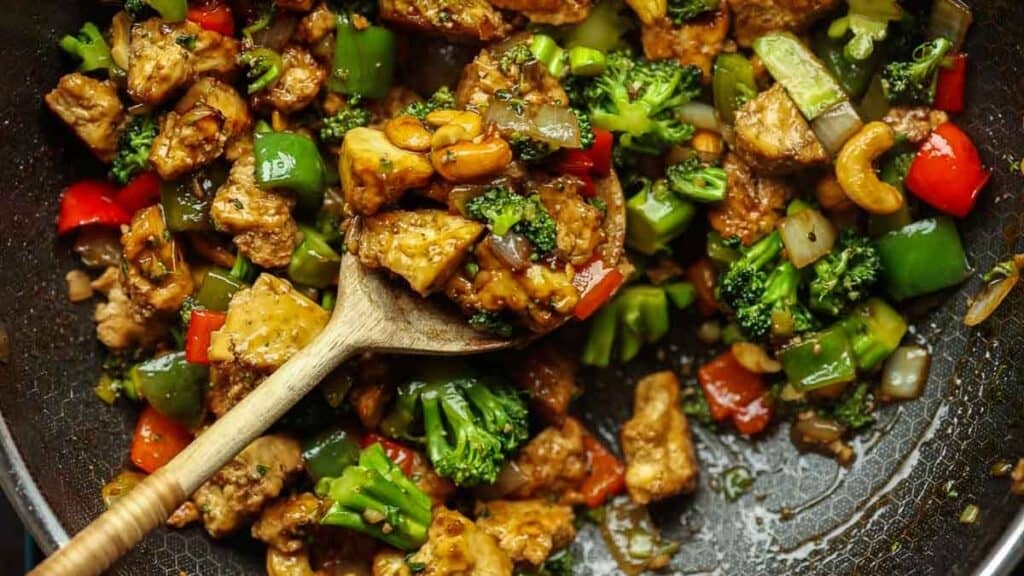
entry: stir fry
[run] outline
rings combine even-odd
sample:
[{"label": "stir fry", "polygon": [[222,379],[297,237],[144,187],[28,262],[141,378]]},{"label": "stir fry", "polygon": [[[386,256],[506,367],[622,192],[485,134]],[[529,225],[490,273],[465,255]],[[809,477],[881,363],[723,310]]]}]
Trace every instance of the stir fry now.
[{"label": "stir fry", "polygon": [[[44,101],[104,166],[105,176],[69,184],[61,197],[57,232],[72,243],[83,267],[68,274],[69,294],[76,303],[99,297],[93,320],[108,357],[95,391],[102,401],[140,407],[127,470],[102,490],[108,505],[166,463],[324,329],[335,303],[341,259],[351,257],[424,298],[455,308],[477,331],[530,343],[524,349],[471,359],[429,360],[367,355],[349,362],[203,485],[167,521],[173,527],[199,523],[214,539],[245,532],[266,545],[266,570],[273,576],[360,574],[568,575],[576,562],[571,546],[581,518],[597,523],[622,571],[632,574],[668,566],[680,544],[660,537],[646,506],[703,487],[692,427],[752,438],[784,425],[797,446],[848,463],[857,456],[848,440],[874,424],[877,407],[922,395],[930,353],[910,332],[907,303],[922,303],[964,282],[972,272],[956,223],[971,213],[991,174],[954,116],[964,110],[968,59],[963,43],[972,16],[959,0],[340,0],[124,0],[104,22],[88,22],[58,43],[77,70],[62,77]],[[572,412],[589,372],[647,357],[665,365],[658,344],[678,330],[696,332],[705,361],[683,371],[666,368],[636,382],[633,416],[621,424],[618,446],[609,445]],[[966,322],[980,324],[1016,284],[1020,265],[1011,259],[992,271]],[[755,479],[741,468],[724,477],[723,498],[739,499]]]}]

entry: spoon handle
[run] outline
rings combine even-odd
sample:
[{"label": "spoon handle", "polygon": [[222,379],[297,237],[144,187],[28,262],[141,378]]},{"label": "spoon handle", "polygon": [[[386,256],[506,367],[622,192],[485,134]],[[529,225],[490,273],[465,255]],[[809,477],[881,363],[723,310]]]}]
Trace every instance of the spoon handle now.
[{"label": "spoon handle", "polygon": [[336,316],[317,338],[287,362],[224,416],[217,420],[173,459],[134,488],[31,572],[29,576],[98,576],[136,544],[149,532],[161,525],[185,499],[303,397],[345,359],[363,347],[359,333],[344,329]]}]

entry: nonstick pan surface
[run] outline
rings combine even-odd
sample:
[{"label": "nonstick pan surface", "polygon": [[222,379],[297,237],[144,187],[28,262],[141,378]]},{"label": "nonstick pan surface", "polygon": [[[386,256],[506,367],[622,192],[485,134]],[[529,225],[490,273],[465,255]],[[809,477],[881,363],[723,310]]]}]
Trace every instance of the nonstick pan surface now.
[{"label": "nonstick pan surface", "polygon": [[[651,512],[666,534],[684,543],[672,566],[677,573],[761,574],[999,574],[1010,570],[1019,557],[1024,526],[1019,500],[1008,493],[1008,480],[990,475],[991,465],[1024,456],[1024,303],[1019,291],[981,329],[967,330],[961,323],[968,295],[979,289],[976,277],[921,317],[914,329],[934,350],[930,381],[921,400],[882,408],[875,431],[857,441],[858,459],[846,470],[825,457],[799,454],[788,440],[788,425],[777,426],[767,437],[752,443],[728,434],[716,435],[696,427],[702,471],[699,493],[658,504]],[[55,238],[54,222],[60,190],[76,178],[99,175],[99,168],[43,107],[41,97],[68,68],[55,47],[56,38],[101,14],[92,1],[6,0],[0,20],[0,120],[3,182],[0,209],[0,320],[10,337],[11,358],[0,366],[0,482],[45,551],[51,551],[101,512],[100,487],[125,467],[134,412],[105,407],[92,392],[101,356],[91,320],[92,306],[69,304],[63,275],[76,265],[68,244]],[[968,46],[970,56],[969,111],[959,122],[971,133],[995,174],[977,209],[961,226],[973,265],[980,271],[1023,247],[1024,209],[1020,193],[1024,176],[1011,170],[1009,159],[1024,154],[1024,3],[1014,0],[974,1],[976,20]],[[116,574],[262,575],[263,551],[241,539],[214,542],[196,528],[180,531],[160,529],[116,566]],[[584,372],[580,378],[587,391],[577,406],[592,428],[614,446],[619,423],[627,418],[636,377],[660,368],[687,365],[692,327],[678,326],[669,343],[647,353],[626,371]],[[586,526],[575,545],[582,574],[610,574],[613,566],[594,528]],[[715,489],[722,470],[741,464],[757,474],[752,492],[730,503]],[[969,503],[981,507],[979,522],[966,526],[957,520]]]}]

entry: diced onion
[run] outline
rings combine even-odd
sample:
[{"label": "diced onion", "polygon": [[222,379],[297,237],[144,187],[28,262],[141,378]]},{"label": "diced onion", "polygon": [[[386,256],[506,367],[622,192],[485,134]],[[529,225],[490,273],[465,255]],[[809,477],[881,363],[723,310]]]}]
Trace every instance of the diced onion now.
[{"label": "diced onion", "polygon": [[846,428],[834,420],[822,417],[816,414],[797,419],[791,426],[790,433],[792,442],[799,447],[806,449],[826,446],[842,438]]},{"label": "diced onion", "polygon": [[502,134],[520,133],[557,147],[568,148],[580,148],[578,123],[575,115],[569,108],[544,104],[538,106],[523,105],[520,111],[507,102],[495,101],[488,107],[485,122],[494,124]]},{"label": "diced onion", "polygon": [[93,290],[91,286],[91,280],[87,274],[81,270],[76,269],[68,272],[65,277],[68,289],[68,297],[71,302],[81,302],[92,298],[93,294]]},{"label": "diced onion", "polygon": [[950,40],[953,44],[952,53],[959,52],[963,46],[969,28],[974,19],[969,7],[961,0],[935,0],[932,6],[929,25],[929,35],[934,38],[942,37]]},{"label": "diced onion", "polygon": [[120,265],[122,254],[119,235],[116,231],[108,230],[97,227],[84,227],[77,236],[73,248],[74,252],[78,254],[83,264],[89,268],[99,268],[116,267]]},{"label": "diced onion", "polygon": [[515,233],[509,233],[502,236],[494,235],[490,236],[490,246],[495,256],[507,265],[512,271],[520,272],[529,268],[531,263],[530,258],[532,250],[530,243],[526,238],[519,234]]},{"label": "diced onion", "polygon": [[863,125],[862,120],[852,105],[847,101],[839,104],[824,113],[812,122],[812,129],[819,140],[830,155],[837,156],[847,140],[860,130]]},{"label": "diced onion", "polygon": [[253,43],[257,46],[266,47],[278,52],[284,48],[293,34],[298,24],[298,18],[290,14],[283,14],[274,17],[270,26],[253,34]]},{"label": "diced onion", "polygon": [[901,346],[887,360],[883,369],[881,386],[879,390],[879,397],[884,400],[909,400],[917,398],[922,394],[928,375],[930,360],[927,350],[919,346]]},{"label": "diced onion", "polygon": [[792,262],[798,269],[813,263],[831,251],[836,241],[837,232],[833,224],[824,216],[816,210],[808,208],[784,219],[778,224],[783,243]]},{"label": "diced onion", "polygon": [[972,299],[964,320],[965,325],[972,327],[980,324],[990,317],[1012,291],[1019,281],[1020,276],[1015,266],[1014,273],[1009,276],[988,284]]},{"label": "diced onion", "polygon": [[738,342],[731,345],[731,352],[739,363],[746,369],[751,372],[758,374],[767,374],[780,372],[782,368],[781,364],[776,360],[770,357],[766,351],[762,346],[748,342]]},{"label": "diced onion", "polygon": [[714,107],[706,103],[693,101],[684,105],[677,110],[677,117],[681,120],[691,124],[700,129],[709,130],[720,134],[721,130]]},{"label": "diced onion", "polygon": [[495,483],[491,485],[480,486],[476,491],[476,495],[483,500],[493,500],[500,499],[518,490],[527,483],[527,479],[516,463],[509,461],[502,469]]}]

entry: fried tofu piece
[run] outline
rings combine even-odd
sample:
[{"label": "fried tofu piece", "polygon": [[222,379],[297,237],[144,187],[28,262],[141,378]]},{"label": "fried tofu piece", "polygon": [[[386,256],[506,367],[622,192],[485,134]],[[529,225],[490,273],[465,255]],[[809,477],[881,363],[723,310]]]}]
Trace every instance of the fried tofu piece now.
[{"label": "fried tofu piece", "polygon": [[61,77],[56,88],[45,95],[45,101],[50,109],[68,125],[97,158],[105,162],[112,162],[117,153],[119,136],[118,131],[124,119],[124,108],[119,98],[116,85],[109,81],[100,81],[80,73],[72,73]]},{"label": "fried tofu piece", "polygon": [[434,509],[433,519],[428,532],[428,542],[414,555],[409,559],[411,563],[422,565],[426,568],[418,574],[425,576],[511,576],[513,572],[513,564],[507,555],[499,546],[494,537],[476,526],[473,522],[458,512],[442,507]]},{"label": "fried tofu piece", "polygon": [[261,274],[251,288],[243,289],[234,295],[229,306],[225,323],[222,328],[212,334],[209,355],[212,364],[237,362],[249,367],[268,372],[275,370],[310,342],[326,325],[330,316],[323,308],[300,293],[287,281],[269,274]]},{"label": "fried tofu piece", "polygon": [[362,263],[370,268],[384,268],[406,279],[414,291],[424,296],[442,288],[465,258],[472,246],[486,228],[481,223],[439,210],[400,211],[388,212],[365,218],[358,240],[357,252]]},{"label": "fried tofu piece", "polygon": [[677,494],[692,492],[696,487],[699,469],[688,424],[679,402],[679,381],[670,370],[649,375],[640,380],[636,389],[633,417],[623,425],[621,432],[621,442],[626,461],[625,483],[631,499],[638,504],[645,504],[670,497]]},{"label": "fried tofu piece", "polygon": [[279,496],[284,488],[304,468],[299,442],[288,436],[276,434],[259,437],[210,479],[198,488],[191,498],[208,533],[215,538],[227,536],[251,522],[268,502]]},{"label": "fried tofu piece", "polygon": [[549,424],[561,425],[567,416],[570,403],[577,391],[575,380],[579,365],[577,358],[558,346],[543,341],[528,348],[517,378],[518,386],[526,391],[529,397],[531,407]]},{"label": "fried tofu piece", "polygon": [[128,229],[122,236],[121,241],[124,260],[124,285],[127,293],[136,309],[146,316],[153,312],[172,313],[179,310],[183,301],[194,291],[194,285],[190,270],[181,247],[166,227],[160,206],[154,205],[139,211],[135,214]]},{"label": "fried tofu piece", "polygon": [[666,17],[659,18],[649,23],[645,21],[641,28],[641,37],[645,55],[649,60],[675,59],[685,65],[694,65],[701,69],[705,83],[710,83],[713,64],[718,54],[722,51],[730,30],[730,14],[725,0],[721,0],[720,7],[715,11],[680,25],[676,25]]},{"label": "fried tofu piece", "polygon": [[829,156],[804,117],[786,91],[779,83],[747,103],[736,112],[734,131],[735,137],[735,150],[755,172],[777,175],[786,175],[800,170],[824,165],[829,162]]},{"label": "fried tofu piece", "polygon": [[506,37],[512,29],[511,25],[505,21],[501,14],[485,0],[380,0],[380,18],[406,28],[455,40],[474,40],[487,42]]},{"label": "fried tofu piece", "polygon": [[741,47],[749,47],[755,39],[769,32],[780,30],[786,30],[799,33],[805,30],[822,17],[836,9],[842,0],[728,0],[734,19],[734,36]]},{"label": "fried tofu piece", "polygon": [[287,114],[297,112],[305,108],[315,100],[327,77],[327,72],[306,49],[296,46],[288,46],[281,54],[284,68],[276,82],[268,89],[257,94],[255,101],[257,106],[271,107]]},{"label": "fried tofu piece", "polygon": [[750,245],[774,229],[777,222],[782,218],[787,203],[792,193],[789,183],[780,178],[755,175],[747,164],[735,154],[731,153],[726,156],[723,166],[727,174],[727,192],[725,200],[712,207],[708,213],[711,226],[724,238],[739,237],[744,245]]},{"label": "fried tofu piece", "polygon": [[525,481],[508,496],[516,498],[526,498],[543,497],[566,504],[577,504],[582,502],[582,496],[578,490],[589,473],[589,462],[584,446],[584,436],[586,432],[581,424],[573,418],[566,418],[562,425],[549,427],[530,440],[521,450],[514,461]]},{"label": "fried tofu piece", "polygon": [[219,188],[211,205],[210,215],[218,229],[234,234],[233,240],[239,250],[257,265],[267,268],[278,268],[287,266],[298,243],[298,227],[291,213],[295,201],[292,197],[273,191],[266,190],[257,185],[256,181],[254,156],[250,152],[240,158],[233,164],[227,182]]},{"label": "fried tofu piece", "polygon": [[428,185],[435,171],[427,156],[399,148],[390,142],[381,130],[359,127],[347,132],[340,152],[339,169],[345,200],[355,212],[364,215],[372,215],[378,212],[383,206],[397,202],[407,190]]},{"label": "fried tofu piece", "polygon": [[550,104],[564,106],[568,104],[568,97],[557,78],[553,76],[542,66],[524,66],[516,64],[501,66],[501,59],[490,50],[486,48],[481,50],[474,60],[464,67],[456,91],[456,101],[460,107],[481,110],[486,108],[499,92],[516,95],[531,104]]},{"label": "fried tofu piece", "polygon": [[551,503],[544,500],[536,500],[510,501],[502,500],[477,503],[475,511],[477,526],[497,540],[499,546],[514,563],[525,562],[539,567],[551,553],[565,547],[575,538],[574,515],[571,506]]},{"label": "fried tofu piece", "polygon": [[295,494],[274,502],[262,510],[259,520],[252,526],[251,533],[253,537],[282,552],[291,553],[300,551],[305,545],[306,540],[317,526],[325,510],[324,502],[312,493],[305,492],[300,494]]}]

